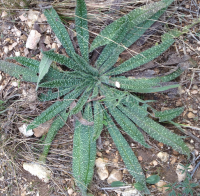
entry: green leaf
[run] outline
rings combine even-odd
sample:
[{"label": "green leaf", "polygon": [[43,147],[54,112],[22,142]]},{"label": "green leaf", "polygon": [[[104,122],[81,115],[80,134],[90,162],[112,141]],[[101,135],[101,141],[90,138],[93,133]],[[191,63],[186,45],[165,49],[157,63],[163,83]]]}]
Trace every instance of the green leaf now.
[{"label": "green leaf", "polygon": [[174,40],[173,39],[169,39],[162,42],[162,43],[158,45],[146,50],[135,56],[126,61],[117,67],[112,69],[103,75],[116,75],[129,71],[142,65],[149,62],[150,61],[154,59],[160,55],[170,47],[174,42]]},{"label": "green leaf", "polygon": [[[11,57],[7,59],[13,59],[20,63],[31,70],[35,73],[38,74],[39,72],[39,68],[40,62],[36,60],[27,58],[25,57]],[[53,67],[50,67],[48,72],[44,77],[42,80],[43,81],[48,81],[54,79],[54,80],[59,78],[59,79],[63,78],[65,74],[64,74],[57,70]]]},{"label": "green leaf", "polygon": [[59,79],[43,83],[42,83],[38,86],[41,87],[54,88],[65,87],[69,87],[67,88],[81,84],[79,83],[84,81],[83,80],[74,78],[70,78],[68,79]]},{"label": "green leaf", "polygon": [[137,182],[138,183],[134,183],[134,188],[140,191],[144,190],[143,189],[143,185]]},{"label": "green leaf", "polygon": [[88,29],[87,14],[87,10],[86,5],[84,0],[76,0],[77,3],[75,11],[76,16],[75,19],[75,25],[77,36],[77,38],[81,53],[83,58],[88,62],[89,62],[89,54],[88,56],[89,48],[88,46],[89,42],[89,33]]},{"label": "green leaf", "polygon": [[122,158],[125,164],[125,165],[130,173],[135,179],[135,180],[143,185],[143,188],[144,192],[148,194],[149,192],[149,191],[146,186],[145,177],[143,173],[142,169],[136,157],[127,142],[121,134],[116,126],[112,120],[106,112],[106,115],[108,124],[107,128]]},{"label": "green leaf", "polygon": [[[137,128],[133,122],[117,108],[112,106],[114,105],[111,103],[105,102],[106,105],[111,114],[124,131],[135,141],[138,142],[144,146],[144,147],[149,148],[150,146],[146,143],[142,134]],[[133,107],[134,109],[134,104]]]},{"label": "green leaf", "polygon": [[99,137],[103,129],[103,111],[99,102],[97,101],[95,102],[93,102],[94,112],[94,133],[93,140],[96,141]]},{"label": "green leaf", "polygon": [[[73,175],[77,184],[81,191],[83,195],[88,195],[86,194],[87,190],[87,187],[92,179],[93,175],[95,161],[96,153],[96,141],[93,141],[93,127],[89,126],[82,125],[77,119],[76,121],[73,142],[73,166],[72,164]],[[83,118],[89,121],[93,120],[92,119],[92,114],[91,105],[87,104],[85,111],[83,115]]]},{"label": "green leaf", "polygon": [[80,111],[81,111],[83,107],[86,103],[90,95],[92,88],[91,90],[91,85],[89,85],[81,96],[77,103],[76,102],[76,106],[70,111],[70,115],[76,114]]},{"label": "green leaf", "polygon": [[141,128],[146,132],[152,137],[160,142],[161,142],[172,147],[175,150],[183,154],[189,155],[190,151],[186,144],[185,144],[180,136],[173,133],[169,130],[163,126],[162,126],[151,119],[147,117],[145,117],[141,118],[137,113],[130,112],[130,110],[126,107],[121,106],[123,105],[119,105],[118,108],[134,122]]},{"label": "green leaf", "polygon": [[69,56],[72,57],[74,56],[75,52],[74,48],[68,33],[58,15],[54,9],[52,8],[48,9],[45,9],[44,13],[47,19],[47,21],[51,27],[57,37],[62,44],[66,51]]},{"label": "green leaf", "polygon": [[12,76],[23,81],[33,82],[37,82],[38,78],[37,74],[33,71],[27,68],[17,65],[13,63],[8,62],[1,60],[0,61],[0,71],[2,71],[10,75],[11,76]]},{"label": "green leaf", "polygon": [[181,114],[182,112],[183,114],[184,108],[185,107],[178,107],[180,108],[176,108],[174,109],[168,110],[157,112],[155,112],[155,117],[159,118],[160,123],[161,122],[166,121],[170,121]]},{"label": "green leaf", "polygon": [[61,88],[57,90],[59,91],[55,92],[52,92],[52,90],[50,90],[46,93],[48,94],[43,94],[43,93],[39,95],[39,100],[42,101],[48,101],[59,98],[60,97],[68,93],[75,88],[73,87],[69,87],[71,88]]},{"label": "green leaf", "polygon": [[126,184],[120,181],[115,181],[111,183],[111,187],[119,187],[127,185]]},{"label": "green leaf", "polygon": [[63,111],[59,113],[61,114],[58,114],[56,118],[53,122],[47,134],[44,144],[44,146],[42,154],[39,159],[41,161],[45,162],[47,155],[48,155],[51,144],[57,133],[59,129],[61,129],[65,124],[68,117],[69,113],[66,113],[66,110]]},{"label": "green leaf", "polygon": [[146,182],[149,184],[155,184],[160,181],[160,177],[157,175],[152,175],[146,179]]},{"label": "green leaf", "polygon": [[34,120],[27,128],[27,130],[33,129],[37,127],[41,124],[51,119],[60,112],[65,109],[67,109],[71,103],[75,99],[83,92],[85,88],[85,84],[82,84],[74,90],[65,96],[63,101],[58,101],[56,102],[43,112],[37,117]]},{"label": "green leaf", "polygon": [[126,21],[128,18],[130,26],[129,27],[130,29],[145,21],[152,16],[157,12],[162,9],[170,5],[173,1],[174,0],[163,0],[158,2],[143,6],[140,7],[135,9],[126,15],[120,18],[109,25],[103,30],[100,33],[94,40],[90,48],[90,52],[94,50],[94,49],[103,45],[105,45],[112,41],[113,37],[119,33],[121,25],[123,25]]},{"label": "green leaf", "polygon": [[55,54],[57,53],[53,52],[53,50],[50,50],[42,53],[44,54],[49,58],[52,60],[57,62],[63,65],[64,65],[69,68],[75,70],[79,71],[82,70],[80,66],[74,61],[72,59],[60,54]]},{"label": "green leaf", "polygon": [[49,69],[52,62],[52,60],[47,57],[47,56],[43,54],[42,60],[41,61],[39,65],[39,76],[37,81],[37,85],[36,89],[38,89],[38,86],[40,82],[47,73]]}]

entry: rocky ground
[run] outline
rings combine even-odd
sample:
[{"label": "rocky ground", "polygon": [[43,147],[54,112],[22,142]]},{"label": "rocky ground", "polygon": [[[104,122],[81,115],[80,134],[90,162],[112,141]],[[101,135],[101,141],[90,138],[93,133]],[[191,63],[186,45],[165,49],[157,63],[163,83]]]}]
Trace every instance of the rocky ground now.
[{"label": "rocky ground", "polygon": [[[0,72],[0,122],[1,126],[0,131],[0,195],[40,196],[79,195],[80,194],[74,182],[71,171],[73,139],[73,119],[68,119],[65,126],[61,129],[54,140],[47,161],[47,167],[51,170],[52,174],[51,179],[46,183],[24,170],[22,166],[25,162],[29,163],[37,160],[42,150],[43,135],[49,129],[49,124],[43,125],[43,133],[39,132],[35,128],[34,135],[30,132],[27,136],[24,131],[24,125],[30,122],[50,105],[54,102],[53,101],[43,102],[38,102],[34,84],[23,82]],[[182,132],[174,126],[169,124],[162,124],[176,133],[185,137],[185,141],[191,150],[192,154],[189,160],[184,156],[175,151],[171,148],[150,138],[148,135],[144,134],[146,141],[152,148],[148,150],[132,140],[130,137],[123,133],[139,160],[147,177],[154,174],[158,174],[162,179],[155,185],[148,185],[152,195],[169,195],[169,193],[163,185],[175,183],[187,178],[186,173],[181,173],[177,168],[181,168],[180,164],[186,165],[190,165],[189,171],[193,174],[190,182],[199,183],[200,177],[200,170],[199,166],[200,156],[200,120],[200,67],[200,24],[193,27],[189,33],[179,38],[173,46],[158,58],[136,70],[127,73],[128,77],[162,75],[172,70],[178,66],[184,66],[188,69],[177,79],[181,86],[178,90],[159,93],[137,95],[143,99],[157,100],[150,105],[159,111],[184,106],[185,110],[181,116],[175,119],[175,122],[181,124]],[[7,57],[22,56],[40,60],[41,58],[41,50],[47,50],[52,49],[61,54],[66,54],[64,49],[46,21],[45,17],[34,3],[32,7],[26,10],[21,8],[13,11],[6,9],[2,10],[1,15],[1,42],[0,51],[1,59],[6,59]],[[132,186],[134,181],[126,169],[122,160],[109,134],[104,130],[101,135],[101,144],[98,146],[96,164],[93,180],[89,189],[92,194],[96,196],[117,195],[129,196],[140,195]],[[110,1],[102,1],[92,2],[88,1],[90,32],[97,32],[124,12],[128,12],[134,7],[141,5],[124,1],[124,4],[111,3]],[[168,26],[176,26],[180,28],[187,24],[191,24],[194,19],[199,17],[199,9],[200,1],[176,1],[174,5],[169,8],[167,15],[174,14]],[[168,28],[161,26],[152,34],[148,35],[135,44],[131,46],[130,51],[123,52],[120,56],[119,63],[120,63],[131,57],[133,51],[138,53],[154,45],[159,39],[160,34]],[[76,35],[73,30],[74,26],[74,20],[64,19],[65,23],[76,48]],[[120,188],[113,188],[110,184],[114,181],[121,181],[126,184]],[[194,195],[200,195],[200,187],[196,187],[192,189]],[[175,193],[183,195],[184,188],[176,188]],[[74,2],[71,2],[71,6],[73,11]],[[44,92],[44,89],[39,89],[39,93]],[[91,41],[95,36],[91,34]],[[121,5],[121,13],[118,12]]]}]

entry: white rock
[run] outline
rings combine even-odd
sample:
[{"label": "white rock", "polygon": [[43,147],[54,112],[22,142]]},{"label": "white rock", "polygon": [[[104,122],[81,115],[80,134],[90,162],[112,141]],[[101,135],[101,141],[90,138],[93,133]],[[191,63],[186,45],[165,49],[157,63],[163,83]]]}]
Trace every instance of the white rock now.
[{"label": "white rock", "polygon": [[26,14],[24,12],[23,14],[19,16],[20,20],[22,21],[26,21],[27,19]]},{"label": "white rock", "polygon": [[33,135],[34,133],[32,129],[27,131],[26,132],[27,126],[28,125],[24,124],[22,126],[18,128],[19,130],[24,136],[29,137]]},{"label": "white rock", "polygon": [[122,179],[122,172],[118,170],[114,169],[113,169],[107,180],[108,184],[110,184],[115,181],[121,181]]},{"label": "white rock", "polygon": [[161,161],[166,162],[169,160],[169,154],[165,152],[159,152],[157,155],[157,157],[161,159]]},{"label": "white rock", "polygon": [[27,39],[26,46],[26,48],[32,49],[36,49],[37,45],[40,40],[41,34],[39,33],[37,32],[39,31],[33,30],[32,29]]},{"label": "white rock", "polygon": [[19,30],[14,26],[12,30],[11,30],[14,34],[15,36],[20,37],[22,33],[21,32],[20,30]]},{"label": "white rock", "polygon": [[120,88],[120,84],[117,80],[115,83],[115,86],[118,88]]},{"label": "white rock", "polygon": [[70,189],[67,190],[69,191],[67,191],[69,195],[72,195],[74,191],[73,190],[71,187]]},{"label": "white rock", "polygon": [[47,19],[44,14],[40,14],[42,15],[38,18],[38,22],[41,23],[47,21]]},{"label": "white rock", "polygon": [[97,173],[99,177],[101,180],[106,180],[104,179],[108,178],[109,173],[108,172],[107,168],[106,167],[106,161],[104,159],[100,158],[98,158],[97,160],[96,158],[95,164],[97,168]]},{"label": "white rock", "polygon": [[16,82],[12,82],[12,86],[17,87],[18,85],[18,83]]},{"label": "white rock", "polygon": [[24,169],[33,175],[38,177],[40,179],[46,183],[48,183],[51,176],[51,171],[49,170],[45,167],[37,163],[24,163],[23,166]]},{"label": "white rock", "polygon": [[7,16],[9,14],[5,11],[3,11],[1,17],[3,18]]},{"label": "white rock", "polygon": [[9,51],[9,48],[6,46],[4,46],[4,52],[6,55]]},{"label": "white rock", "polygon": [[44,43],[48,45],[51,44],[51,37],[50,36],[46,36],[44,42]]},{"label": "white rock", "polygon": [[20,52],[18,50],[16,53],[15,51],[15,56],[20,56]]},{"label": "white rock", "polygon": [[29,10],[28,13],[28,20],[33,21],[31,22],[35,22],[37,19],[38,21],[38,19],[40,12],[31,10]]},{"label": "white rock", "polygon": [[[0,83],[2,79],[2,75],[0,73]],[[1,89],[0,88],[0,90],[1,90]]]},{"label": "white rock", "polygon": [[106,161],[102,158],[98,158],[97,160],[96,158],[95,164],[97,168],[105,168],[106,166]]},{"label": "white rock", "polygon": [[176,171],[178,178],[178,182],[184,181],[186,177],[186,172],[184,167],[180,164],[178,164],[176,170]]},{"label": "white rock", "polygon": [[125,196],[141,196],[141,193],[136,189],[132,188],[128,188],[124,190],[113,190],[120,195]]},{"label": "white rock", "polygon": [[99,168],[98,170],[97,168],[97,173],[100,179],[100,180],[104,180],[107,179],[109,174],[107,168]]},{"label": "white rock", "polygon": [[53,43],[51,47],[52,49],[56,49],[57,48],[57,44],[55,43]]}]

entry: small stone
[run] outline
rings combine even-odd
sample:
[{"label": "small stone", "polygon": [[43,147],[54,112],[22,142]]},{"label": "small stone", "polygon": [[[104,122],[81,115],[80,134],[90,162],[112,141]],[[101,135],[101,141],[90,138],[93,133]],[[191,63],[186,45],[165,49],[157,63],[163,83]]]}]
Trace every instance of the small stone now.
[{"label": "small stone", "polygon": [[200,51],[200,47],[197,47],[197,50]]},{"label": "small stone", "polygon": [[[3,78],[1,74],[0,75],[0,83],[2,79]],[[1,90],[1,89],[0,88],[0,90]]]},{"label": "small stone", "polygon": [[9,48],[6,46],[4,46],[4,52],[6,55],[9,51]]},{"label": "small stone", "polygon": [[200,45],[200,41],[198,41],[197,44]]},{"label": "small stone", "polygon": [[73,190],[71,187],[70,189],[67,190],[69,191],[67,191],[69,195],[72,195],[74,191]]},{"label": "small stone", "polygon": [[50,36],[46,36],[44,42],[44,43],[48,45],[51,44],[51,37]]},{"label": "small stone", "polygon": [[129,173],[127,169],[123,169],[123,172],[124,174],[128,174]]},{"label": "small stone", "polygon": [[193,95],[198,94],[198,90],[193,90],[192,89],[191,94],[195,94]]},{"label": "small stone", "polygon": [[161,159],[162,162],[167,162],[169,159],[169,154],[165,152],[159,152],[157,155],[157,157]]},{"label": "small stone", "polygon": [[3,11],[1,17],[4,18],[9,14],[5,11]]},{"label": "small stone", "polygon": [[96,154],[97,154],[97,156],[101,157],[102,155],[102,153],[98,151]]},{"label": "small stone", "polygon": [[51,47],[53,49],[57,49],[57,44],[55,43],[53,43]]},{"label": "small stone", "polygon": [[95,164],[97,168],[104,168],[106,165],[106,160],[102,158],[98,158],[97,160],[96,158]]},{"label": "small stone", "polygon": [[99,175],[100,180],[103,180],[107,179],[109,174],[107,168],[103,168],[102,170],[100,167],[97,171],[98,177]]},{"label": "small stone", "polygon": [[20,20],[22,21],[26,21],[27,19],[26,14],[24,12],[23,14],[19,16]]},{"label": "small stone", "polygon": [[178,182],[184,181],[186,177],[186,172],[184,167],[180,164],[178,164],[176,170],[176,171],[178,178]]},{"label": "small stone", "polygon": [[198,90],[198,86],[196,85],[197,84],[193,85],[192,89],[194,90]]},{"label": "small stone", "polygon": [[142,156],[138,156],[138,160],[141,161],[143,160]]},{"label": "small stone", "polygon": [[122,172],[118,170],[114,169],[113,169],[107,180],[108,184],[110,184],[115,181],[121,181],[122,179]]},{"label": "small stone", "polygon": [[32,130],[32,129],[27,131],[26,128],[27,130],[27,126],[28,125],[24,124],[22,126],[18,128],[21,133],[26,137],[29,137],[33,135],[34,134]]},{"label": "small stone", "polygon": [[181,101],[177,101],[176,104],[177,107],[182,106],[182,102]]},{"label": "small stone", "polygon": [[106,146],[107,146],[111,143],[109,141],[105,141],[104,144]]},{"label": "small stone", "polygon": [[28,12],[28,19],[34,23],[36,20],[37,22],[40,12],[38,11],[34,11],[30,9]]},{"label": "small stone", "polygon": [[18,83],[16,82],[12,82],[12,86],[15,87],[19,86],[18,85]]},{"label": "small stone", "polygon": [[170,164],[171,163],[172,166],[177,160],[177,157],[172,157],[171,160]]},{"label": "small stone", "polygon": [[164,187],[167,183],[162,180],[160,180],[157,184],[156,182],[156,186],[157,186],[159,191],[163,193],[166,193],[168,188],[169,187]]},{"label": "small stone", "polygon": [[187,4],[184,6],[188,9],[191,7],[189,6],[191,5]]},{"label": "small stone", "polygon": [[14,25],[14,27],[11,31],[13,32],[15,36],[20,37],[22,33],[20,32],[22,31],[18,30]]},{"label": "small stone", "polygon": [[36,49],[37,45],[40,40],[41,34],[39,33],[37,32],[39,31],[33,30],[32,29],[28,37],[26,44],[26,48],[32,49]]},{"label": "small stone", "polygon": [[41,23],[47,21],[47,19],[44,14],[40,14],[42,15],[38,18],[38,22]]},{"label": "small stone", "polygon": [[187,116],[189,117],[187,118],[191,118],[189,119],[194,118],[196,117],[195,114],[194,114],[191,112],[189,112]]},{"label": "small stone", "polygon": [[27,40],[27,36],[23,34],[20,38],[20,40],[26,41]]},{"label": "small stone", "polygon": [[152,161],[153,166],[157,166],[158,164],[159,163],[155,160]]},{"label": "small stone", "polygon": [[18,50],[16,53],[15,51],[15,56],[18,56],[16,57],[20,56],[20,52]]}]

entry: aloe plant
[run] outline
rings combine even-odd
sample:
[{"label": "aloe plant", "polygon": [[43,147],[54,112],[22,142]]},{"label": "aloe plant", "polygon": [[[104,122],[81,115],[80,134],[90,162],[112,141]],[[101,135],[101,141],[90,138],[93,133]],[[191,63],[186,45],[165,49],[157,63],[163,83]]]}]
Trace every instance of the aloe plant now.
[{"label": "aloe plant", "polygon": [[[91,45],[89,43],[89,36],[86,5],[84,0],[77,0],[75,22],[77,35],[77,39],[80,49],[80,54],[76,53],[67,31],[56,12],[53,8],[43,10],[49,24],[67,52],[68,57],[60,54],[54,53],[52,50],[44,52],[41,62],[23,57],[12,57],[24,66],[19,66],[13,63],[4,61],[0,61],[0,70],[1,70],[23,81],[36,82],[38,87],[42,87],[49,88],[48,94],[39,94],[40,101],[46,101],[61,98],[38,116],[29,125],[27,130],[36,128],[41,124],[55,117],[51,127],[46,137],[44,151],[40,158],[44,163],[48,154],[51,143],[59,129],[64,125],[68,117],[73,116],[75,120],[76,118],[73,143],[73,175],[83,195],[87,195],[87,188],[92,179],[96,153],[96,140],[100,135],[103,127],[107,129],[113,140],[128,170],[142,189],[144,193],[149,194],[142,168],[132,150],[120,131],[122,129],[134,140],[147,148],[151,147],[146,142],[139,128],[143,129],[147,133],[153,138],[167,145],[172,146],[174,150],[189,156],[189,150],[180,136],[175,134],[152,119],[148,111],[148,101],[143,101],[133,93],[149,93],[162,91],[178,87],[178,85],[163,86],[163,83],[173,80],[183,72],[180,67],[172,73],[165,76],[148,78],[130,79],[120,74],[124,73],[138,67],[156,58],[170,47],[174,43],[174,39],[182,33],[176,30],[165,33],[161,38],[161,43],[134,56],[117,67],[115,65],[120,53],[121,53],[139,39],[143,34],[166,10],[173,0],[164,0],[145,6],[140,7],[134,10],[110,24],[96,36]],[[160,118],[160,121],[169,121],[182,113],[182,108],[165,112],[155,112],[154,117]],[[89,53],[101,46],[105,46],[94,65],[90,65]],[[56,62],[66,66],[69,71],[60,71],[53,66],[51,62]]]}]

